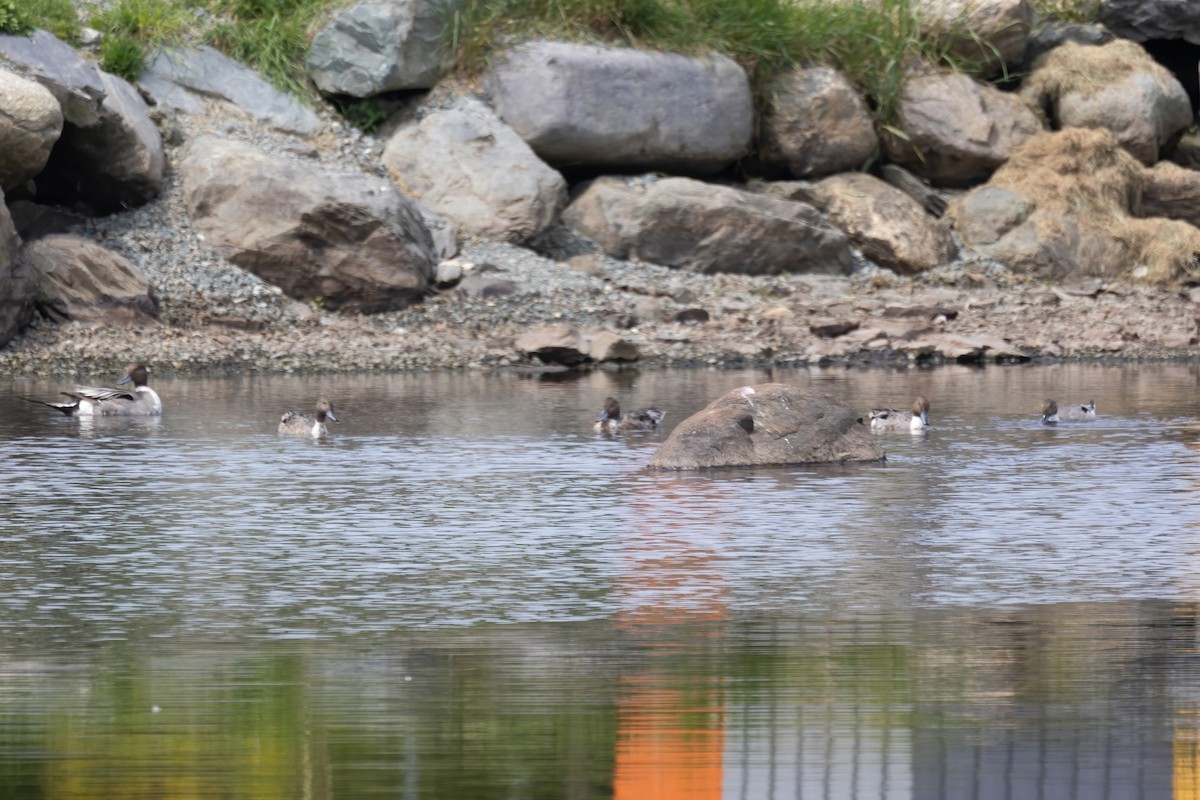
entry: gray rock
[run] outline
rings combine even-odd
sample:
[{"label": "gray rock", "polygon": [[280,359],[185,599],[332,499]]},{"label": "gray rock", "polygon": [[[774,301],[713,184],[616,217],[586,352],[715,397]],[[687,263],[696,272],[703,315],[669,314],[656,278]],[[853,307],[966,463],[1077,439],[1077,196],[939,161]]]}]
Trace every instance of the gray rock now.
[{"label": "gray rock", "polygon": [[481,102],[464,99],[451,109],[434,111],[419,121],[402,126],[389,138],[382,160],[401,189],[475,235],[519,243],[537,235],[554,223],[566,201],[566,184],[562,176],[543,163],[525,143]]},{"label": "gray rock", "polygon": [[148,62],[145,70],[147,74],[204,95],[218,98],[231,102],[252,118],[279,130],[310,137],[320,129],[321,123],[316,114],[289,95],[278,90],[252,70],[230,59],[211,47],[194,47],[172,47],[159,50]]},{"label": "gray rock", "polygon": [[84,238],[72,235],[52,234],[29,243],[24,248],[22,257],[32,269],[35,286],[35,302],[43,314],[57,321],[69,319],[121,324],[151,321],[157,314],[157,306],[148,278],[126,259]]},{"label": "gray rock", "polygon": [[1060,127],[1106,128],[1114,133],[1120,143],[1144,164],[1149,165],[1158,160],[1160,148],[1191,124],[1193,116],[1190,99],[1180,82],[1167,70],[1152,59],[1139,44],[1125,40],[1117,40],[1098,47],[1065,44],[1042,57],[1022,87],[1022,94],[1047,111]]},{"label": "gray rock", "polygon": [[440,15],[430,0],[375,0],[359,3],[341,12],[314,36],[306,61],[308,75],[323,93],[364,98],[395,90],[432,88],[438,75],[442,43]]},{"label": "gray rock", "polygon": [[87,128],[97,123],[101,104],[106,94],[100,71],[95,62],[85,58],[69,45],[44,30],[35,30],[31,36],[0,35],[0,58],[8,62],[18,71],[45,86],[59,102],[65,122]]},{"label": "gray rock", "polygon": [[587,346],[578,330],[568,324],[552,324],[527,331],[516,338],[514,346],[517,351],[525,356],[536,357],[544,363],[552,363],[572,366],[588,360]]},{"label": "gray rock", "polygon": [[193,226],[228,260],[277,285],[297,300],[320,300],[326,308],[371,313],[415,303],[422,296],[434,275],[433,243],[415,204],[381,179],[358,174],[336,175],[311,162],[267,156],[249,145],[202,136],[189,145],[178,169]]},{"label": "gray rock", "polygon": [[1105,44],[1113,40],[1113,33],[1099,24],[1073,23],[1058,21],[1052,21],[1036,28],[1028,42],[1024,59],[1025,71],[1030,72],[1038,59],[1046,53],[1068,42],[1080,45],[1095,46]]},{"label": "gray rock", "polygon": [[980,83],[962,74],[932,73],[910,79],[899,102],[895,126],[903,135],[885,135],[883,139],[888,156],[894,162],[941,186],[965,186],[984,179],[1010,156],[1013,148],[1042,129],[1042,124],[1027,104],[1019,97]]},{"label": "gray rock", "polygon": [[761,124],[762,145],[760,154],[765,162],[783,164],[794,177],[817,177],[862,167],[879,150],[879,143],[867,105],[841,73],[829,67],[814,67],[786,71],[770,80],[765,91],[767,101]]},{"label": "gray rock", "polygon": [[950,262],[957,251],[949,228],[930,217],[918,203],[902,191],[875,177],[862,173],[848,173],[829,177],[816,183],[814,189],[819,201],[818,206],[837,227],[844,231],[867,258],[882,266],[904,274],[921,272]]},{"label": "gray rock", "polygon": [[95,123],[87,127],[65,125],[61,141],[39,182],[38,198],[68,204],[80,200],[93,210],[102,214],[141,205],[157,196],[163,185],[165,161],[162,139],[157,127],[148,115],[149,109],[134,87],[119,77],[102,72],[101,80],[107,92]]},{"label": "gray rock", "polygon": [[1100,21],[1118,36],[1140,42],[1155,39],[1181,39],[1194,44],[1200,44],[1200,3],[1196,0],[1104,0],[1100,5]]},{"label": "gray rock", "polygon": [[484,299],[502,297],[514,294],[519,290],[518,284],[512,280],[490,276],[483,274],[471,274],[463,278],[456,287],[456,291],[468,297]]},{"label": "gray rock", "polygon": [[725,467],[880,461],[885,454],[878,438],[866,428],[859,413],[822,394],[781,384],[761,384],[732,390],[678,425],[652,459],[649,467],[659,469],[701,469]]},{"label": "gray rock", "polygon": [[564,223],[595,240],[605,252],[616,258],[640,260],[707,273],[726,272],[753,274],[776,274],[786,272],[848,273],[853,263],[846,235],[828,223],[813,206],[684,178],[632,183],[621,178],[602,178],[592,182],[563,213]]},{"label": "gray rock", "polygon": [[722,56],[696,58],[628,49],[541,41],[524,44],[501,55],[482,79],[498,114],[544,159],[554,166],[581,165],[674,170],[700,173],[718,171],[747,153],[751,141],[753,118],[752,99],[747,75],[735,62]]},{"label": "gray rock", "polygon": [[1028,0],[918,0],[913,7],[921,17],[927,33],[938,36],[945,42],[948,55],[958,61],[979,64],[985,73],[995,74],[1006,67],[1012,72],[1022,63],[1034,17],[1034,7]]},{"label": "gray rock", "polygon": [[38,174],[44,167],[63,129],[63,117],[59,104],[51,92],[38,83],[21,77],[7,70],[0,69],[0,172],[0,189],[12,190]]},{"label": "gray rock", "polygon": [[198,115],[205,111],[205,103],[202,96],[170,80],[155,74],[144,72],[137,81],[137,86],[145,95],[154,99],[155,107],[159,109],[167,109],[191,115]]},{"label": "gray rock", "polygon": [[30,277],[31,271],[18,256],[20,241],[0,192],[0,347],[5,346],[29,324],[34,312],[33,297],[33,283]]}]

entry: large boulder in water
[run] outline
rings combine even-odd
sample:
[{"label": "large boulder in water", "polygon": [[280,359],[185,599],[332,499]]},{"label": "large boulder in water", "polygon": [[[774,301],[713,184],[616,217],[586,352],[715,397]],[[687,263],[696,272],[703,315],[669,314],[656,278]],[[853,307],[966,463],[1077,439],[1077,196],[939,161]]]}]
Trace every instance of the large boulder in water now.
[{"label": "large boulder in water", "polygon": [[885,455],[878,438],[868,430],[857,412],[825,395],[792,386],[772,383],[744,387],[730,391],[678,425],[652,459],[649,467],[659,469],[696,469],[743,466],[804,464],[853,461],[880,461]]}]

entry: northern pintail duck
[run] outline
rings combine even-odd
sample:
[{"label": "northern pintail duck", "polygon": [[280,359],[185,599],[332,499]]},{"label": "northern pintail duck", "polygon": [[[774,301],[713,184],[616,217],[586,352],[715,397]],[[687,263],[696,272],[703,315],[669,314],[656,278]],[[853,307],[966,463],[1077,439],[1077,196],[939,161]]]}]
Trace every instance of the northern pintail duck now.
[{"label": "northern pintail duck", "polygon": [[315,417],[293,410],[285,412],[282,416],[278,428],[278,434],[295,435],[306,435],[317,439],[328,434],[326,419],[339,422],[329,401],[323,398],[317,402],[315,409]]},{"label": "northern pintail duck", "polygon": [[875,431],[909,431],[915,433],[921,432],[928,426],[928,412],[930,408],[929,401],[923,396],[917,396],[914,401],[910,411],[902,411],[894,409],[870,409],[870,428]]},{"label": "northern pintail duck", "polygon": [[1060,408],[1054,399],[1046,399],[1043,405],[1042,414],[1042,423],[1050,425],[1060,422],[1080,422],[1091,421],[1096,418],[1095,407],[1095,401],[1091,400],[1086,403],[1074,404]]},{"label": "northern pintail duck", "polygon": [[663,412],[654,407],[649,407],[622,414],[619,403],[614,397],[607,397],[602,410],[595,420],[594,430],[599,433],[633,430],[654,430],[659,427],[664,416]]},{"label": "northern pintail duck", "polygon": [[132,390],[111,388],[77,387],[72,392],[64,391],[59,393],[71,399],[64,402],[51,402],[29,399],[34,402],[54,408],[69,416],[156,416],[162,414],[162,402],[156,392],[147,385],[149,370],[144,364],[129,364],[121,380],[116,381],[119,387],[132,382]]}]

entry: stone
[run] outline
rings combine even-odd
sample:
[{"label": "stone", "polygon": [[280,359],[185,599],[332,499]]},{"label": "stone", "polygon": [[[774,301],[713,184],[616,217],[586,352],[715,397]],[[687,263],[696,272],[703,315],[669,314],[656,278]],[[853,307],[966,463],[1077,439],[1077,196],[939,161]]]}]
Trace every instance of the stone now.
[{"label": "stone", "polygon": [[784,165],[793,176],[800,178],[817,177],[860,168],[877,154],[879,143],[867,104],[840,72],[827,66],[787,70],[770,79],[764,92],[766,102],[762,117],[760,157],[767,163]]},{"label": "stone", "polygon": [[1014,73],[1023,62],[1036,10],[1028,0],[917,0],[913,8],[921,18],[927,35],[936,36],[944,42],[947,56],[961,63],[978,64],[981,72],[994,75],[1006,69]]},{"label": "stone", "polygon": [[64,122],[86,128],[98,123],[100,107],[107,93],[100,70],[95,62],[85,58],[72,47],[48,32],[40,29],[27,36],[0,34],[0,60],[7,61],[13,69],[44,86],[58,100]]},{"label": "stone", "polygon": [[453,260],[447,260],[439,263],[436,269],[435,279],[437,288],[442,289],[455,287],[462,279],[463,275],[463,266],[460,262]]},{"label": "stone", "polygon": [[809,324],[809,330],[815,335],[822,338],[837,338],[856,330],[860,327],[860,323],[854,319],[824,318],[814,318]]},{"label": "stone", "polygon": [[900,133],[882,137],[889,160],[940,186],[968,186],[985,179],[1011,156],[1013,148],[1041,130],[1043,126],[1028,104],[1018,96],[975,81],[963,74],[935,72],[910,78],[898,103],[894,126]]},{"label": "stone", "polygon": [[519,243],[536,236],[555,222],[567,199],[566,180],[538,158],[526,143],[496,117],[483,103],[467,99],[450,109],[434,111],[420,120],[400,127],[389,139],[383,153],[383,162],[400,188],[474,235]]},{"label": "stone", "polygon": [[320,302],[325,308],[370,313],[400,308],[420,300],[434,277],[435,263],[432,239],[415,204],[379,178],[358,174],[334,174],[315,163],[266,155],[249,145],[204,135],[189,144],[178,167],[184,195],[193,225],[227,260],[276,285],[294,299]]},{"label": "stone", "polygon": [[28,180],[39,174],[49,160],[51,152],[63,129],[63,116],[59,103],[51,92],[43,86],[5,69],[0,69],[0,173],[0,189],[7,191],[20,187]]},{"label": "stone", "polygon": [[1200,3],[1195,0],[1105,0],[1099,5],[1101,23],[1118,36],[1140,42],[1156,39],[1182,39],[1193,44],[1200,44]]},{"label": "stone", "polygon": [[327,94],[366,98],[392,91],[431,88],[438,77],[442,44],[442,22],[436,4],[427,0],[393,0],[381,2],[360,2],[340,12],[314,36],[306,58],[306,71],[318,89]]},{"label": "stone", "polygon": [[601,331],[589,337],[587,348],[587,354],[593,361],[600,362],[623,361],[636,361],[639,357],[639,351],[636,345],[612,331]]},{"label": "stone", "polygon": [[1156,164],[1144,173],[1146,179],[1142,196],[1141,217],[1161,217],[1183,220],[1200,228],[1200,172],[1163,161]]},{"label": "stone", "polygon": [[41,314],[56,321],[75,320],[115,324],[134,324],[152,321],[157,317],[158,305],[147,277],[125,258],[81,237],[67,234],[51,234],[26,244],[22,256],[32,269],[35,286],[35,301]]},{"label": "stone", "polygon": [[954,258],[957,249],[948,226],[930,217],[918,203],[902,191],[867,173],[847,173],[830,177],[816,183],[814,191],[819,207],[834,224],[848,235],[852,244],[859,248],[863,255],[877,264],[902,274],[915,274],[949,262]]},{"label": "stone", "polygon": [[634,259],[706,273],[778,274],[788,272],[848,273],[854,265],[847,237],[810,205],[684,178],[670,178],[640,183],[609,177],[597,179],[580,192],[563,213],[564,224],[592,238],[610,257]]},{"label": "stone", "polygon": [[544,363],[561,364],[571,366],[588,360],[587,347],[578,330],[568,324],[553,324],[533,329],[519,335],[514,342],[515,349],[524,356],[537,358]]},{"label": "stone", "polygon": [[121,78],[101,72],[101,80],[106,92],[94,124],[85,127],[72,124],[65,125],[60,142],[38,182],[37,200],[62,205],[82,204],[94,214],[106,214],[142,205],[158,196],[164,181],[165,157],[162,139],[157,126],[150,118],[148,106],[134,87]]},{"label": "stone", "polygon": [[1084,46],[1068,43],[1049,52],[1039,59],[1030,75],[1022,85],[1021,94],[1045,112],[1059,127],[1106,128],[1114,134],[1119,142],[1144,164],[1149,165],[1158,161],[1160,149],[1191,124],[1193,116],[1191,102],[1182,85],[1169,71],[1160,65],[1138,44],[1125,40],[1116,40],[1101,46]]},{"label": "stone", "polygon": [[544,41],[528,42],[500,54],[482,78],[497,114],[548,163],[555,166],[615,166],[625,169],[656,169],[699,174],[717,172],[748,153],[752,137],[753,105],[748,75],[734,61],[723,56],[692,57],[633,49]]},{"label": "stone", "polygon": [[1081,45],[1095,46],[1105,44],[1113,40],[1113,33],[1101,25],[1060,21],[1050,21],[1036,27],[1028,42],[1024,59],[1024,72],[1031,72],[1034,64],[1046,53],[1066,43],[1070,42]]},{"label": "stone", "polygon": [[732,467],[881,461],[884,457],[884,451],[879,439],[866,428],[859,413],[829,397],[806,389],[773,383],[742,387],[730,391],[678,425],[651,460],[650,468],[686,470]]},{"label": "stone", "polygon": [[321,128],[321,121],[314,112],[291,96],[277,89],[251,69],[236,62],[209,46],[193,47],[168,47],[160,49],[146,63],[145,74],[206,96],[225,100],[236,106],[253,119],[281,131],[307,137],[315,135]]},{"label": "stone", "polygon": [[23,200],[9,200],[8,207],[14,225],[21,240],[27,242],[52,233],[65,233],[85,223],[87,218],[79,214],[57,206],[42,205]]},{"label": "stone", "polygon": [[469,274],[455,287],[458,292],[472,298],[486,299],[507,296],[516,293],[519,289],[518,284],[512,280],[490,276],[483,274]]},{"label": "stone", "polygon": [[32,271],[24,261],[18,258],[20,241],[0,191],[0,347],[5,346],[30,323],[34,313]]}]

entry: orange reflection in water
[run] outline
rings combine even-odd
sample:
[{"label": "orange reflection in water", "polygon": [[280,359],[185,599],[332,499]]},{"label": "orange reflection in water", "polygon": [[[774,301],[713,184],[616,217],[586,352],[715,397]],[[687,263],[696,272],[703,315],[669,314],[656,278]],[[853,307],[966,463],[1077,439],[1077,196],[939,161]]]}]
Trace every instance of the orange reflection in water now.
[{"label": "orange reflection in water", "polygon": [[[725,724],[724,701],[720,676],[709,675],[697,680],[693,669],[669,669],[681,651],[694,658],[690,641],[679,645],[678,626],[718,622],[727,618],[726,591],[712,544],[690,540],[680,504],[696,501],[695,484],[681,492],[678,482],[664,476],[646,480],[630,504],[632,523],[623,535],[623,571],[617,588],[622,600],[618,624],[644,635],[650,658],[642,673],[622,676],[618,702],[619,717],[614,776],[614,799],[626,800],[716,800],[722,795]],[[720,649],[720,632],[697,644],[699,649]],[[707,487],[719,492],[720,487],[710,482]]]}]

